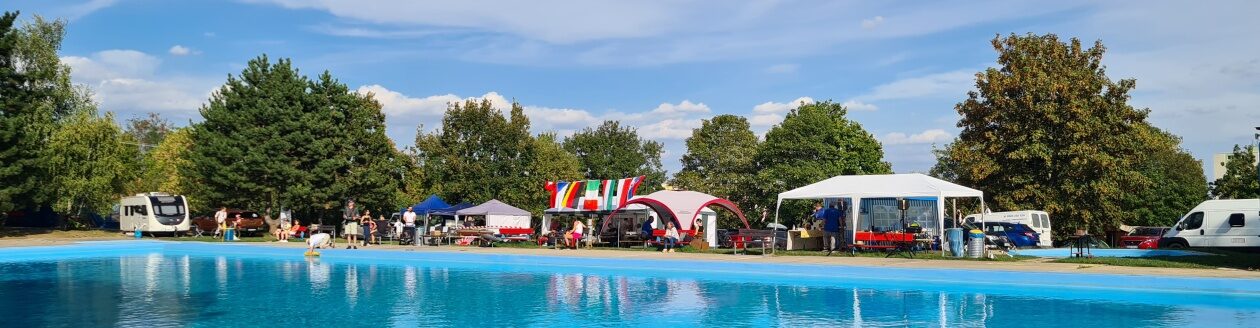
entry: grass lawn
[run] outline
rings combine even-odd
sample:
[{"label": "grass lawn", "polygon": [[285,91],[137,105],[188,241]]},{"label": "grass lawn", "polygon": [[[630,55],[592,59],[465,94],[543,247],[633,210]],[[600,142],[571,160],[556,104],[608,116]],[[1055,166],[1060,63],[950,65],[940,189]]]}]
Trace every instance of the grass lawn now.
[{"label": "grass lawn", "polygon": [[1174,268],[1187,268],[1206,269],[1227,268],[1247,270],[1251,271],[1260,270],[1260,254],[1220,250],[1195,250],[1202,252],[1212,253],[1216,255],[1194,256],[1166,256],[1139,258],[1102,257],[1088,258],[1065,258],[1052,261],[1058,263],[1097,264],[1119,266]]}]

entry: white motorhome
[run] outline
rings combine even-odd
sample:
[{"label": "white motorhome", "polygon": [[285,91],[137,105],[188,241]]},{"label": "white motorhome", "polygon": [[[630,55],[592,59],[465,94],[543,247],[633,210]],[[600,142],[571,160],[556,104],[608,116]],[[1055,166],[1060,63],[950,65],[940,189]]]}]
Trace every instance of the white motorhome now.
[{"label": "white motorhome", "polygon": [[1241,199],[1239,200],[1209,200],[1201,203],[1180,219],[1178,223],[1160,239],[1160,248],[1213,247],[1260,247],[1260,199]]},{"label": "white motorhome", "polygon": [[154,233],[170,233],[174,235],[179,235],[187,232],[190,228],[190,221],[187,202],[184,196],[155,192],[137,194],[121,198],[119,205],[119,228],[124,231],[132,231],[138,229],[143,232]]},{"label": "white motorhome", "polygon": [[[1018,223],[1024,224],[1030,227],[1039,234],[1039,244],[1043,247],[1049,247],[1053,245],[1052,230],[1052,225],[1047,212],[1034,210],[1025,210],[1021,211],[1014,211],[986,213],[984,217],[985,222],[995,222]],[[971,214],[966,217],[965,221],[971,223],[977,223],[981,221],[980,214]]]}]

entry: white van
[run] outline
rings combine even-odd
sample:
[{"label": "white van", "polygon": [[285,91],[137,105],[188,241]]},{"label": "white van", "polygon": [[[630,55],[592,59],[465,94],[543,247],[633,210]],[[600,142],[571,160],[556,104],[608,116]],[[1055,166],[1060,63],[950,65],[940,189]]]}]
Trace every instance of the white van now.
[{"label": "white van", "polygon": [[[1030,227],[1039,234],[1039,241],[1038,245],[1042,247],[1050,247],[1053,245],[1052,230],[1052,225],[1047,212],[1034,210],[1025,210],[1021,211],[1017,211],[986,213],[984,217],[985,222],[994,222],[1021,223]],[[981,221],[980,214],[971,214],[966,217],[965,221],[971,223],[976,223]]]},{"label": "white van", "polygon": [[133,231],[137,229],[144,232],[155,233],[170,233],[174,235],[179,235],[187,232],[190,228],[190,221],[187,202],[184,196],[170,194],[158,192],[151,192],[138,194],[121,198],[119,204],[119,229],[125,231]]},{"label": "white van", "polygon": [[1161,238],[1159,248],[1212,247],[1260,247],[1260,199],[1241,199],[1239,200],[1209,200],[1201,203],[1180,219],[1178,223]]}]

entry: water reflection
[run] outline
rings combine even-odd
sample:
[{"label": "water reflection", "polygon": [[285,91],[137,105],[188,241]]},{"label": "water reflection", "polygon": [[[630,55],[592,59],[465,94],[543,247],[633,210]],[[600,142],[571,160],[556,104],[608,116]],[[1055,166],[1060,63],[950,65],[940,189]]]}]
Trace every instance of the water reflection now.
[{"label": "water reflection", "polygon": [[1260,317],[1256,297],[1203,305],[1184,305],[1093,295],[1089,291],[1052,297],[1009,293],[939,292],[946,286],[922,286],[910,290],[857,284],[847,287],[802,282],[794,285],[753,283],[716,279],[694,279],[683,276],[630,275],[580,272],[542,273],[461,268],[390,265],[355,265],[315,259],[277,260],[153,255],[102,260],[0,264],[0,318],[6,318],[6,326],[273,326],[282,318],[285,325],[414,327],[439,325],[516,326],[595,325],[620,326],[674,325],[703,326],[910,326],[965,327],[1006,326],[1031,323],[1055,326],[1193,326],[1209,322],[1216,326],[1248,326]]}]

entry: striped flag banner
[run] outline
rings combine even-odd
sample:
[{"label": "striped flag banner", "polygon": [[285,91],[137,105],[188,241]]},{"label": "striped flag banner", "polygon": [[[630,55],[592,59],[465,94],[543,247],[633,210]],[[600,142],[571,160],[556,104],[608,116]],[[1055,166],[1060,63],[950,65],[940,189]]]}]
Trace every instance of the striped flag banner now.
[{"label": "striped flag banner", "polygon": [[551,181],[547,181],[544,186],[549,195],[548,205],[552,208],[564,208],[590,210],[614,210],[622,206],[633,197],[646,176],[630,177],[630,178],[607,180]]}]

